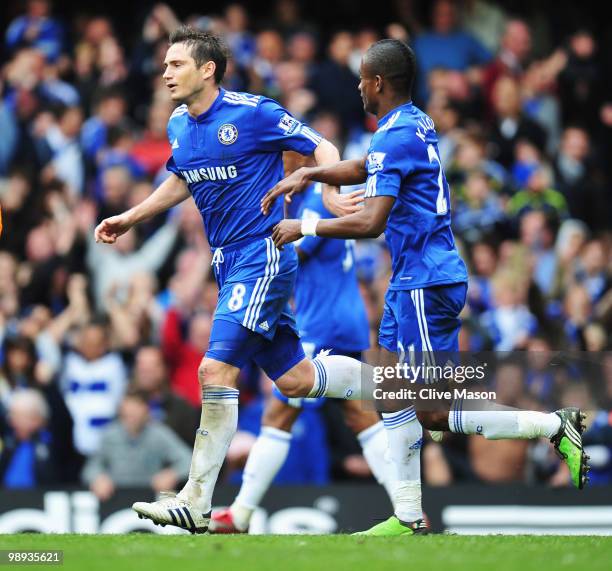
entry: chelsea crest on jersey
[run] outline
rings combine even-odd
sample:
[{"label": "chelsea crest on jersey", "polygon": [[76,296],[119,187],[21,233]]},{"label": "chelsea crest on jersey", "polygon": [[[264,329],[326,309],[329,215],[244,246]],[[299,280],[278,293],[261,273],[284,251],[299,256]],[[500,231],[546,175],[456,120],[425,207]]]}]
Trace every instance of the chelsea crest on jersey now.
[{"label": "chelsea crest on jersey", "polygon": [[189,115],[186,104],[177,107],[171,116],[168,125],[168,137],[173,151],[166,168],[186,181],[203,220],[211,247],[221,247],[232,243],[270,234],[272,227],[282,219],[282,201],[277,201],[269,215],[263,216],[260,210],[260,201],[264,194],[284,177],[282,152],[286,150],[296,151],[306,155],[311,155],[321,141],[320,135],[292,116],[276,102],[263,96],[227,91],[221,88],[215,101],[206,112],[196,117]]}]

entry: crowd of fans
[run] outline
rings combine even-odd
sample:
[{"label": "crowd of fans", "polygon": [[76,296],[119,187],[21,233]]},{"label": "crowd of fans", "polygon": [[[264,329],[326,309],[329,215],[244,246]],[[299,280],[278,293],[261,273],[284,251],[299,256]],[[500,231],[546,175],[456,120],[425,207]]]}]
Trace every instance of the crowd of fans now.
[{"label": "crowd of fans", "polygon": [[[96,222],[142,201],[168,174],[164,165],[171,152],[165,128],[174,106],[161,78],[168,35],[180,22],[170,6],[158,3],[145,18],[139,38],[120,38],[108,17],[92,16],[63,21],[54,16],[50,0],[28,0],[24,13],[12,21],[4,38],[5,62],[0,69],[0,193],[4,226],[0,244],[0,488],[25,488],[83,482],[104,500],[120,486],[150,486],[157,491],[173,488],[187,475],[200,404],[196,370],[207,345],[217,293],[199,213],[191,201],[128,232],[113,247],[94,243],[92,230]],[[606,89],[611,75],[596,36],[589,28],[579,28],[557,45],[548,45],[539,27],[488,2],[434,1],[429,22],[421,21],[400,1],[395,20],[383,29],[345,29],[323,38],[314,23],[316,17],[294,0],[280,0],[275,19],[253,23],[245,6],[230,3],[220,14],[189,16],[187,23],[223,35],[233,54],[223,86],[272,96],[338,146],[345,159],[365,156],[376,119],[365,115],[357,88],[360,57],[371,43],[382,37],[402,38],[414,47],[420,67],[413,98],[435,121],[442,161],[452,190],[454,232],[471,274],[460,348],[473,351],[524,349],[545,356],[560,350],[592,351],[590,376],[571,366],[561,375],[510,360],[499,368],[497,385],[509,404],[548,409],[572,402],[594,412],[588,441],[597,448],[595,472],[602,483],[612,481],[612,360],[609,355],[612,310],[610,231],[612,168],[612,92]],[[569,480],[544,446],[524,442],[492,443],[477,437],[452,437],[424,448],[424,473],[427,483],[524,481],[563,485]],[[308,411],[297,421],[291,457],[278,480],[309,483],[370,476],[357,444],[342,423],[336,402]],[[242,371],[240,429],[231,448],[223,478],[235,478],[257,433],[263,404],[270,393],[270,382],[254,367]],[[371,323],[372,348],[375,344],[390,267],[384,240],[358,241],[356,264]]]}]

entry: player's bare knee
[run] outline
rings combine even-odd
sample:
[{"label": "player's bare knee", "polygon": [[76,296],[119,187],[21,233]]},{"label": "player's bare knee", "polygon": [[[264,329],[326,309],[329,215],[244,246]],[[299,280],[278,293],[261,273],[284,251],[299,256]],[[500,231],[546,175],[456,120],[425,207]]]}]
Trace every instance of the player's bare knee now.
[{"label": "player's bare knee", "polygon": [[289,398],[307,398],[314,384],[314,367],[308,359],[304,359],[276,380],[276,385],[283,395]]},{"label": "player's bare knee", "polygon": [[302,398],[307,396],[307,391],[305,394],[304,388],[295,380],[287,380],[283,382],[278,382],[282,380],[280,378],[276,384],[278,388],[285,397],[292,398]]},{"label": "player's bare knee", "polygon": [[204,357],[201,362],[198,368],[198,380],[201,387],[213,385],[226,385],[227,383],[224,377],[224,363]]}]

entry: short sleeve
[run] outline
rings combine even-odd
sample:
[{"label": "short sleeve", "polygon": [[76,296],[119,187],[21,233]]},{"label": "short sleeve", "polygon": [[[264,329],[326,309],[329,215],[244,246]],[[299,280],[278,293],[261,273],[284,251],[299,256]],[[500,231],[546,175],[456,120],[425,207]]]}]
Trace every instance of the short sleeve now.
[{"label": "short sleeve", "polygon": [[167,161],[166,164],[166,169],[171,172],[178,176],[180,176],[180,174],[179,170],[176,165],[176,164],[172,155],[171,155]]},{"label": "short sleeve", "polygon": [[294,117],[276,102],[270,99],[263,99],[258,107],[256,119],[257,123],[255,127],[260,146],[263,150],[272,151],[295,151],[305,155],[312,154],[323,138],[315,131]]},{"label": "short sleeve", "polygon": [[393,145],[393,130],[385,134],[380,141],[373,141],[366,159],[367,176],[365,198],[377,196],[398,196],[404,176],[411,170],[407,153],[403,145]]}]

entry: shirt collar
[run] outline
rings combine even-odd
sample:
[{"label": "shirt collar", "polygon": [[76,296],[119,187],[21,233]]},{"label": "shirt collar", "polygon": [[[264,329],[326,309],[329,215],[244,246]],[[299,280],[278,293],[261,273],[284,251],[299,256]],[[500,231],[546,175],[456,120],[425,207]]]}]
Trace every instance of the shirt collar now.
[{"label": "shirt collar", "polygon": [[412,106],[412,102],[411,100],[391,110],[381,118],[378,122],[378,128],[383,127],[392,116],[398,111]]}]

